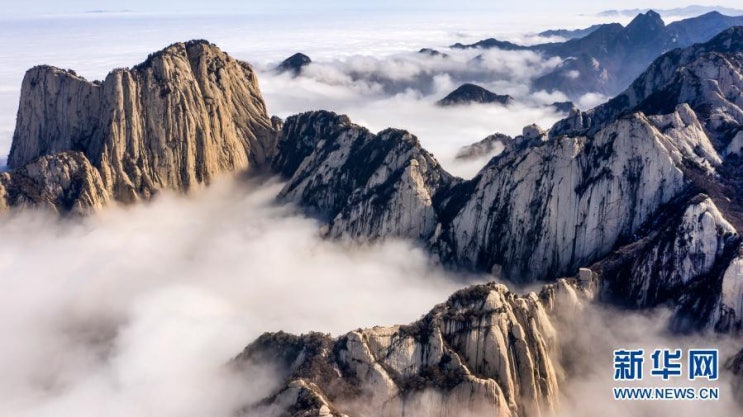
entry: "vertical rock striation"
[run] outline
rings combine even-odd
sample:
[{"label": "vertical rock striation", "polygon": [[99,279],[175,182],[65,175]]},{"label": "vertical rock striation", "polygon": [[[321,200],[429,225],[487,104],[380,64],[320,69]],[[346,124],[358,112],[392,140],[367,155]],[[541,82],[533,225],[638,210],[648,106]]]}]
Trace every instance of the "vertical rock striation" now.
[{"label": "vertical rock striation", "polygon": [[681,155],[675,143],[656,129],[644,115],[637,114],[617,121],[591,138],[581,137],[563,137],[511,152],[507,151],[492,160],[475,179],[472,192],[465,202],[448,224],[439,246],[440,256],[474,268],[489,270],[495,265],[502,265],[506,276],[514,280],[531,281],[574,272],[579,267],[608,254],[620,238],[629,238],[656,210],[684,188],[685,180],[680,169]]},{"label": "vertical rock striation", "polygon": [[347,117],[328,112],[321,111],[306,113],[288,118],[283,126],[282,134],[277,146],[277,155],[273,163],[274,169],[288,180],[278,198],[299,203],[327,221],[329,235],[334,237],[349,236],[355,238],[403,237],[415,239],[425,239],[432,235],[439,220],[433,201],[441,190],[455,182],[452,176],[444,171],[433,156],[421,147],[416,137],[405,131],[388,129],[374,135],[366,129],[351,123]]},{"label": "vertical rock striation", "polygon": [[275,147],[275,130],[267,114],[254,71],[249,65],[234,59],[204,40],[174,44],[148,57],[147,61],[130,69],[116,69],[102,82],[89,82],[71,72],[48,66],[39,66],[28,71],[23,82],[17,122],[8,162],[9,168],[18,169],[41,157],[72,151],[81,153],[99,173],[107,194],[113,199],[126,203],[148,198],[158,191],[165,189],[186,192],[225,173],[238,171],[267,162]]},{"label": "vertical rock striation", "polygon": [[471,287],[455,293],[447,302],[436,307],[419,321],[407,326],[378,327],[353,331],[336,339],[316,333],[296,337],[283,333],[265,334],[250,345],[234,360],[236,365],[258,362],[275,364],[287,380],[279,391],[259,404],[246,408],[247,414],[293,416],[380,416],[391,417],[435,415],[541,416],[554,411],[558,398],[558,367],[553,362],[556,335],[549,315],[558,309],[572,309],[581,305],[592,293],[573,281],[561,280],[556,284],[548,286],[538,295],[517,296],[502,285],[490,284]]}]

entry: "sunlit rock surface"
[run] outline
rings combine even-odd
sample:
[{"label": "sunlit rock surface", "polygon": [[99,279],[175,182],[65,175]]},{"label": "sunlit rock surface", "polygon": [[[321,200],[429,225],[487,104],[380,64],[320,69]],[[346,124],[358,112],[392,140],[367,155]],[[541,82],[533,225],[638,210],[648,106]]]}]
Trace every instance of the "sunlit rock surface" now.
[{"label": "sunlit rock surface", "polygon": [[[97,170],[109,197],[126,203],[148,198],[159,190],[166,189],[186,192],[221,175],[265,163],[273,151],[276,133],[267,114],[254,71],[248,64],[235,60],[205,40],[172,45],[152,55],[143,63],[130,69],[116,69],[102,82],[89,82],[71,72],[48,66],[39,66],[28,71],[23,82],[17,122],[8,162],[10,168],[19,169],[39,158],[69,151],[81,152]],[[78,203],[84,205],[90,202],[82,200]]]},{"label": "sunlit rock surface", "polygon": [[62,152],[49,156],[43,156],[15,171],[0,173],[0,209],[7,209],[11,207],[36,207],[56,212],[70,212],[76,214],[88,214],[93,210],[102,208],[109,200],[108,194],[99,173],[81,152]]},{"label": "sunlit rock surface", "polygon": [[284,124],[273,167],[288,180],[278,198],[298,203],[326,220],[328,224],[328,234],[335,237],[348,236],[356,238],[401,237],[424,239],[433,234],[438,222],[433,200],[442,188],[449,187],[455,179],[444,171],[434,157],[421,147],[416,137],[405,131],[388,129],[375,134],[350,122],[347,117],[328,112],[320,111],[306,113],[288,118]]},{"label": "sunlit rock surface", "polygon": [[479,285],[459,291],[418,321],[407,326],[377,327],[353,331],[335,339],[319,333],[295,336],[284,333],[265,334],[246,348],[234,361],[237,366],[250,363],[273,363],[286,378],[285,384],[272,396],[245,409],[246,415],[305,416],[378,416],[395,417],[425,415],[451,416],[460,415],[529,416],[549,415],[557,406],[559,387],[558,365],[553,363],[557,336],[551,320],[551,314],[579,308],[592,297],[592,279],[580,285],[579,280],[570,279],[545,287],[540,294],[516,295],[500,284]]}]

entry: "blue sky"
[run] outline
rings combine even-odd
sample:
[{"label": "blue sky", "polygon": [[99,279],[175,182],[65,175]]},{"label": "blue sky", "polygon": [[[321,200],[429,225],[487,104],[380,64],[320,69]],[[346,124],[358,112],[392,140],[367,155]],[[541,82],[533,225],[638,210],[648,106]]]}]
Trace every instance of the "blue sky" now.
[{"label": "blue sky", "polygon": [[714,0],[710,1],[698,0],[683,2],[668,0],[645,1],[641,0],[611,1],[579,0],[557,2],[553,0],[537,0],[514,2],[487,0],[429,0],[425,1],[417,0],[331,0],[309,1],[285,0],[259,1],[211,0],[150,1],[144,0],[125,0],[116,2],[95,0],[70,0],[62,2],[55,0],[38,0],[27,2],[11,2],[3,6],[4,12],[13,15],[38,15],[78,13],[94,10],[129,10],[148,13],[179,12],[238,12],[249,13],[254,12],[313,11],[356,10],[383,9],[392,11],[433,10],[462,10],[525,11],[537,9],[546,10],[557,10],[578,13],[614,9],[637,8],[671,8],[694,4],[733,7],[740,6],[740,0]]}]

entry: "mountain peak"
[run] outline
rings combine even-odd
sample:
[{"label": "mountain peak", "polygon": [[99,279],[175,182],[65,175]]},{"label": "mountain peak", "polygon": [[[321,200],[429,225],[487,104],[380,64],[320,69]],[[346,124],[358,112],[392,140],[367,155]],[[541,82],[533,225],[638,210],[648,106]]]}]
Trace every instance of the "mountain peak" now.
[{"label": "mountain peak", "polygon": [[309,65],[312,61],[310,57],[302,53],[298,52],[291,56],[286,59],[279,64],[276,69],[279,72],[291,72],[295,75],[298,75],[305,66]]},{"label": "mountain peak", "polygon": [[175,42],[160,50],[150,54],[144,62],[136,65],[133,69],[145,69],[151,67],[154,60],[160,58],[171,55],[174,56],[180,56],[188,58],[192,55],[192,50],[201,47],[212,51],[218,54],[225,54],[215,44],[203,39],[195,39],[183,42]]},{"label": "mountain peak", "polygon": [[631,39],[643,40],[644,37],[658,34],[665,28],[665,24],[660,15],[656,11],[650,10],[643,14],[639,14],[627,25],[626,29]]},{"label": "mountain peak", "polygon": [[[273,148],[276,132],[267,114],[254,71],[248,64],[234,59],[207,40],[195,40],[175,43],[148,56],[146,61],[129,69],[115,69],[101,82],[89,82],[70,71],[48,66],[33,67],[24,77],[16,126],[7,163],[9,168],[20,169],[40,158],[77,150],[83,156],[70,159],[76,167],[87,167],[78,159],[85,158],[99,173],[108,198],[126,203],[149,198],[160,190],[189,191],[204,184],[225,173],[243,170],[266,162]],[[94,200],[80,200],[85,204]]]},{"label": "mountain peak", "polygon": [[508,104],[514,99],[508,95],[499,95],[478,85],[470,83],[465,83],[453,91],[437,103],[443,106],[476,103],[480,103],[484,104],[493,103]]}]

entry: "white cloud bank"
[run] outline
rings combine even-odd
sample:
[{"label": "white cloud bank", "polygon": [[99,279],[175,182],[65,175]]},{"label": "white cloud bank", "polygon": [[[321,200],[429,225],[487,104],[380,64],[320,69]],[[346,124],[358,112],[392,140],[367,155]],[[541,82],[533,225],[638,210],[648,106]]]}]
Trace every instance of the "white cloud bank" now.
[{"label": "white cloud bank", "polygon": [[338,334],[362,326],[412,322],[466,283],[430,265],[426,254],[407,243],[395,242],[361,247],[320,240],[315,221],[294,214],[292,207],[276,205],[273,200],[280,184],[261,186],[224,181],[193,197],[163,196],[154,203],[128,209],[111,208],[92,218],[71,222],[60,221],[32,211],[1,220],[0,267],[4,272],[0,282],[0,415],[27,416],[65,415],[86,416],[121,416],[144,415],[171,416],[227,415],[244,403],[271,390],[270,377],[257,383],[255,378],[237,378],[222,367],[263,331],[284,331],[298,333],[313,330]]}]

